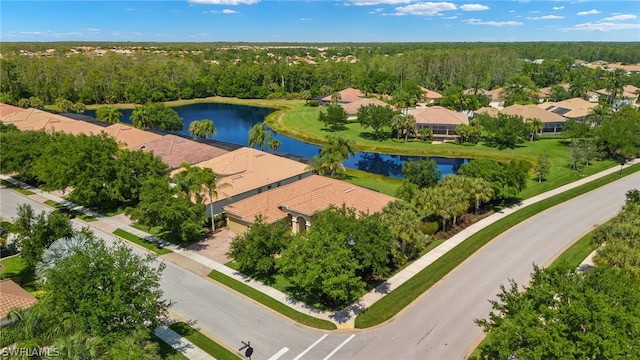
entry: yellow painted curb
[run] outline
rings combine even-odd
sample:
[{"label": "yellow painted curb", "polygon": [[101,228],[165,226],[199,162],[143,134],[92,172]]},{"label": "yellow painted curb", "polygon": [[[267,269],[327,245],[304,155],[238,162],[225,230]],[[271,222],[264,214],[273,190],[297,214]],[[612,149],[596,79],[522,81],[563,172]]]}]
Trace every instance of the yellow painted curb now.
[{"label": "yellow painted curb", "polygon": [[343,324],[339,324],[337,325],[337,329],[353,329],[355,328],[354,324],[350,323],[347,323]]}]

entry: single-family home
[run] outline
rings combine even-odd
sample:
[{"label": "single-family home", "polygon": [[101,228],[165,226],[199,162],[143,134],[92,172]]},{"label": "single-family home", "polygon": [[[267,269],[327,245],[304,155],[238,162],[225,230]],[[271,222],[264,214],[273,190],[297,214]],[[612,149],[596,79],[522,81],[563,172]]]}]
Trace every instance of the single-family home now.
[{"label": "single-family home", "polygon": [[599,102],[600,94],[596,93],[598,92],[591,91],[589,91],[585,93],[584,100],[585,100],[591,103],[597,103]]},{"label": "single-family home", "polygon": [[[337,103],[342,104],[353,102],[365,97],[365,94],[360,91],[360,90],[352,88],[347,88],[338,92],[339,98],[335,100]],[[327,105],[334,102],[334,94],[330,94],[320,98],[321,105]]]},{"label": "single-family home", "polygon": [[501,87],[493,90],[486,90],[481,88],[475,89],[467,89],[463,91],[463,94],[468,95],[483,95],[489,97],[490,101],[489,106],[501,110],[504,104],[504,100],[502,97],[502,93],[505,88]]},{"label": "single-family home", "polygon": [[514,104],[503,109],[502,113],[509,115],[514,115],[522,117],[525,122],[530,119],[536,118],[542,121],[544,125],[540,132],[542,133],[555,134],[561,131],[567,119],[556,113],[551,112],[534,105],[524,105]]},{"label": "single-family home", "polygon": [[11,310],[16,309],[24,310],[29,308],[37,302],[37,299],[9,278],[0,280],[0,327],[10,323],[9,316]]},{"label": "single-family home", "polygon": [[24,131],[30,130],[37,131],[41,130],[46,131],[58,131],[76,135],[81,134],[98,134],[104,129],[100,126],[79,120],[75,120],[39,109],[29,108],[22,111],[17,111],[1,117],[0,121],[6,124],[14,124],[19,130]]},{"label": "single-family home", "polygon": [[284,220],[290,226],[293,233],[302,233],[312,226],[315,213],[328,209],[332,205],[338,207],[343,205],[349,208],[354,208],[357,212],[374,213],[381,211],[388,203],[397,200],[392,197],[384,194],[339,180],[317,175],[312,175],[301,180],[250,197],[243,200],[234,202],[224,207],[230,229],[238,233],[244,233],[255,221],[259,214],[265,223],[273,223]]},{"label": "single-family home", "polygon": [[499,110],[493,107],[482,107],[478,109],[473,111],[473,118],[477,117],[481,115],[487,115],[492,117],[496,117],[500,112]]},{"label": "single-family home", "polygon": [[229,152],[214,146],[197,142],[191,139],[169,134],[154,140],[139,145],[138,149],[153,152],[155,156],[159,156],[171,169],[177,169],[182,163],[195,164],[208,160]]},{"label": "single-family home", "polygon": [[341,105],[349,117],[350,116],[356,116],[360,107],[371,105],[386,106],[390,106],[390,105],[381,100],[374,98],[360,98],[357,100]]},{"label": "single-family home", "polygon": [[431,129],[434,139],[440,139],[444,140],[457,138],[455,131],[456,126],[463,124],[469,124],[468,117],[464,114],[450,110],[440,106],[432,106],[430,107],[410,109],[407,114],[413,115],[416,120],[416,124],[418,128],[427,128]]},{"label": "single-family home", "polygon": [[21,111],[26,111],[27,109],[22,108],[7,104],[1,103],[0,104],[0,118],[13,113]]},{"label": "single-family home", "polygon": [[[212,169],[217,178],[217,186],[218,198],[213,204],[213,210],[214,214],[221,212],[224,206],[260,193],[275,188],[300,180],[311,175],[311,171],[306,164],[252,148],[242,147],[242,148],[222,154],[213,158],[191,165]],[[182,170],[178,169],[172,172],[172,176]],[[208,213],[211,207],[207,206]]]},{"label": "single-family home", "polygon": [[431,104],[438,100],[442,98],[442,94],[439,93],[429,89],[420,86],[421,91],[422,89],[424,102],[427,104]]},{"label": "single-family home", "polygon": [[564,117],[576,120],[582,120],[587,117],[592,109],[598,106],[598,104],[589,102],[580,98],[573,98],[557,102],[549,102],[536,105],[539,107],[548,111],[555,113]]},{"label": "single-family home", "polygon": [[138,150],[141,145],[157,140],[161,139],[163,135],[161,135],[151,132],[142,130],[126,124],[118,123],[109,126],[103,129],[103,132],[115,138],[117,142],[121,144],[130,150]]}]

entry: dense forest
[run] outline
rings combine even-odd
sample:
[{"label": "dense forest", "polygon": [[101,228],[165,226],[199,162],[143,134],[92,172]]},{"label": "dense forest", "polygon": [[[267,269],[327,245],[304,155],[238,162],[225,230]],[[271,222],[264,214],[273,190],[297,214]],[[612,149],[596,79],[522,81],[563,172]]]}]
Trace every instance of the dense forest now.
[{"label": "dense forest", "polygon": [[[152,43],[128,44],[104,43],[6,43],[2,45],[0,101],[17,104],[20,99],[37,98],[50,105],[61,98],[86,104],[103,103],[141,103],[205,97],[214,95],[244,98],[294,98],[307,99],[349,87],[357,87],[368,93],[392,94],[408,81],[438,91],[443,91],[452,86],[492,89],[505,84],[518,75],[526,75],[541,87],[572,80],[577,72],[591,79],[591,90],[605,87],[603,81],[605,71],[574,66],[574,60],[640,63],[640,46],[636,43],[425,43],[305,44]],[[640,85],[640,75],[629,76],[629,84]],[[541,64],[530,63],[534,59],[547,59]]]}]

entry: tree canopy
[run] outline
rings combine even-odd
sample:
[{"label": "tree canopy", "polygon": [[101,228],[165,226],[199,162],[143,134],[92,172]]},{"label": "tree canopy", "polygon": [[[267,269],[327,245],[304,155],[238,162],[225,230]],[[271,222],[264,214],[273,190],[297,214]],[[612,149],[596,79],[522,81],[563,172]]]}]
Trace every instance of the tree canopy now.
[{"label": "tree canopy", "polygon": [[155,129],[167,131],[179,131],[183,129],[183,120],[174,109],[168,107],[162,103],[147,103],[134,109],[130,117],[133,124],[136,128],[147,129]]}]

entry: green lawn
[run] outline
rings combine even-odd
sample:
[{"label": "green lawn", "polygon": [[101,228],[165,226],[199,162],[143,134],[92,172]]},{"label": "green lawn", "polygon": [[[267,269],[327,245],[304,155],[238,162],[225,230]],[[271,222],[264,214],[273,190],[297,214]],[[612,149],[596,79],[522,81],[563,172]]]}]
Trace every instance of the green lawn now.
[{"label": "green lawn", "polygon": [[158,255],[162,255],[167,254],[173,252],[171,250],[163,247],[162,248],[157,245],[153,243],[147,242],[142,239],[141,238],[122,229],[118,228],[112,233],[115,235],[132,242],[154,252],[158,254]]},{"label": "green lawn", "polygon": [[[371,306],[356,318],[356,327],[365,328],[377,325],[391,318],[408,305],[457,266],[483,246],[502,233],[519,223],[551,207],[619,179],[619,173],[615,173],[526,207],[490,225],[473,235],[417,274],[412,278]],[[640,170],[640,164],[623,169],[623,177]]]},{"label": "green lawn", "polygon": [[196,346],[209,354],[217,360],[239,360],[241,358],[235,354],[187,324],[183,322],[178,322],[170,325],[168,327],[190,341]]},{"label": "green lawn", "polygon": [[12,279],[27,291],[32,292],[38,290],[37,287],[35,273],[33,269],[28,269],[26,264],[20,255],[3,259],[1,262],[3,266],[2,272],[0,274],[0,278],[4,279],[8,277]]},{"label": "green lawn", "polygon": [[336,328],[334,323],[324,320],[315,318],[297,311],[261,292],[241,282],[227,276],[217,271],[213,270],[209,275],[210,278],[223,284],[239,292],[295,321],[304,325],[320,329],[331,330]]},{"label": "green lawn", "polygon": [[0,179],[0,183],[8,188],[15,190],[21,193],[22,194],[27,196],[35,194],[35,193],[27,189],[22,188],[13,184],[10,182],[3,179]]},{"label": "green lawn", "polygon": [[158,344],[159,350],[160,358],[166,360],[188,360],[188,358],[173,348],[168,344],[153,334],[152,333],[151,338],[152,341]]},{"label": "green lawn", "polygon": [[44,203],[47,205],[52,207],[56,209],[68,209],[68,211],[72,212],[76,217],[84,221],[89,222],[97,221],[97,219],[89,215],[87,215],[79,211],[74,210],[66,208],[64,205],[57,202],[53,200],[46,200]]},{"label": "green lawn", "polygon": [[371,173],[353,169],[346,169],[347,178],[344,180],[350,183],[377,191],[391,196],[395,196],[397,188],[401,185],[402,181],[401,179],[393,178]]}]

